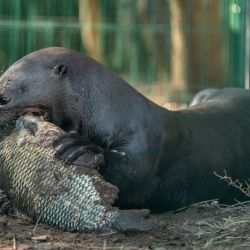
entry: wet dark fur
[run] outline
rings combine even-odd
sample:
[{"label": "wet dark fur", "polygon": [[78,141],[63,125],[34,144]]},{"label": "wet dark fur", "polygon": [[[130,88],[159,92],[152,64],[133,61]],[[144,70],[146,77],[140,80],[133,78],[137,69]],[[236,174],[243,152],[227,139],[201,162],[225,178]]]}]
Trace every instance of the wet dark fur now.
[{"label": "wet dark fur", "polygon": [[216,178],[212,171],[221,173],[224,168],[231,177],[246,179],[250,174],[250,94],[247,90],[233,89],[222,90],[220,94],[203,103],[182,111],[170,111],[158,106],[139,93],[123,80],[97,62],[74,51],[62,48],[47,48],[33,53],[21,59],[7,70],[0,79],[2,97],[11,100],[1,107],[2,111],[29,106],[41,106],[48,109],[52,112],[52,119],[54,123],[68,131],[76,131],[85,138],[77,141],[82,145],[86,138],[97,146],[104,149],[106,164],[101,170],[105,179],[118,186],[120,190],[117,205],[128,208],[135,208],[146,207],[156,211],[162,211],[179,207],[189,203],[218,197],[227,202],[232,201],[235,197],[242,198],[240,192],[230,188]]}]

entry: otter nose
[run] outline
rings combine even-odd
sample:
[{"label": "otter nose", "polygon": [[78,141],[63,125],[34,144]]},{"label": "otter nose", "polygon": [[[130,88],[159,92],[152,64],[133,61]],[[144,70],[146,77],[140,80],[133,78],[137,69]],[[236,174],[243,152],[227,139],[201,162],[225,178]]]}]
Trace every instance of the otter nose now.
[{"label": "otter nose", "polygon": [[11,101],[11,98],[5,97],[7,96],[0,95],[0,105],[5,105]]}]

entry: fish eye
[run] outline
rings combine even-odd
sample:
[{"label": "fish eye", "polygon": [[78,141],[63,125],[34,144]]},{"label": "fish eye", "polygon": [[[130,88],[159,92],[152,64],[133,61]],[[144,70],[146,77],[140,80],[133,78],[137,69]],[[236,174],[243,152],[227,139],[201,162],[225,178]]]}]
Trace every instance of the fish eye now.
[{"label": "fish eye", "polygon": [[21,94],[25,93],[27,90],[27,86],[26,85],[22,83],[22,85],[21,83],[19,89],[18,87],[18,92]]}]

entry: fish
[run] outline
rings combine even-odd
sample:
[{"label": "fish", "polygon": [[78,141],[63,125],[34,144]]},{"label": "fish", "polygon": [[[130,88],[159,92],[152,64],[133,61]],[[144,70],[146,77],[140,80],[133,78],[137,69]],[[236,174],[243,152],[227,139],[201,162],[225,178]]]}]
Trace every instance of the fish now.
[{"label": "fish", "polygon": [[17,207],[31,218],[56,227],[69,231],[86,231],[99,230],[105,228],[109,228],[118,214],[111,205],[117,196],[118,190],[115,186],[104,181],[97,171],[93,169],[71,165],[68,166],[54,157],[53,140],[64,131],[49,122],[40,120],[32,116],[27,116],[22,118],[11,132],[1,138],[0,143],[0,189],[6,192],[16,207]]},{"label": "fish", "polygon": [[[0,114],[0,188],[8,197],[13,205],[35,222],[40,222],[66,231],[75,232],[83,232],[104,231],[113,229],[118,230],[129,229],[143,231],[151,230],[152,226],[145,221],[137,212],[122,211],[112,205],[117,197],[119,191],[117,187],[105,181],[99,173],[96,167],[72,165],[69,165],[54,157],[55,151],[53,147],[53,142],[55,138],[64,132],[61,128],[41,118],[30,115],[25,115],[12,122],[15,115],[8,113],[6,116]],[[91,155],[91,152],[85,155],[87,164],[96,162],[96,155]],[[103,159],[100,157],[99,165],[101,165]]]}]

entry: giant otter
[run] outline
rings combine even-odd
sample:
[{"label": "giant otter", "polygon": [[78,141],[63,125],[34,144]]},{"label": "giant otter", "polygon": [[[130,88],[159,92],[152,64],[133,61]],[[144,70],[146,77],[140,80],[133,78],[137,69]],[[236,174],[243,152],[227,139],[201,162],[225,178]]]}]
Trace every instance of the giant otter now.
[{"label": "giant otter", "polygon": [[205,89],[198,92],[194,97],[191,102],[189,106],[191,107],[192,106],[203,103],[207,102],[208,100],[212,98],[218,93],[220,94],[221,92],[222,91],[214,88],[208,88],[210,89]]},{"label": "giant otter", "polygon": [[56,144],[60,144],[57,155],[72,161],[89,150],[104,154],[106,163],[100,170],[106,180],[118,186],[120,191],[117,205],[123,208],[137,208],[146,207],[157,212],[176,208],[191,203],[207,199],[218,198],[225,202],[230,202],[235,198],[242,199],[240,191],[230,188],[214,175],[214,171],[221,174],[224,168],[232,178],[249,178],[250,171],[250,92],[242,89],[226,89],[208,101],[180,111],[170,111],[159,106],[149,100],[138,92],[122,79],[111,72],[98,62],[70,49],[54,47],[38,50],[24,57],[11,66],[0,78],[1,89],[0,110],[17,110],[21,112],[32,109],[38,112],[45,110],[49,111],[52,122],[71,133],[57,140]]}]

